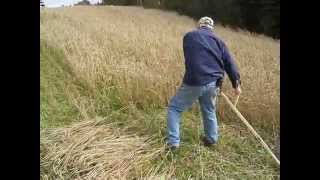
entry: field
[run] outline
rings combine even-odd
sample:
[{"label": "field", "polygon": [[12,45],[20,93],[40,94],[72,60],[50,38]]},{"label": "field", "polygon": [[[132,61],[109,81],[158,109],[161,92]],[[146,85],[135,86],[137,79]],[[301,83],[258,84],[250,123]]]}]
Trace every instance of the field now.
[{"label": "field", "polygon": [[[41,179],[168,179],[172,178],[183,179],[279,179],[279,167],[229,108],[222,98],[218,99],[218,117],[220,129],[220,143],[211,150],[200,145],[199,137],[202,132],[202,128],[198,104],[194,105],[189,111],[183,114],[181,131],[182,145],[180,150],[175,153],[164,151],[166,120],[166,108],[170,99],[180,85],[184,71],[184,61],[182,47],[182,38],[185,33],[193,29],[197,23],[193,19],[170,12],[133,7],[111,6],[87,7],[78,6],[52,9],[42,9],[40,21],[41,43],[40,51],[41,143]],[[242,93],[237,106],[274,152],[278,151],[280,107],[280,66],[279,41],[263,36],[240,30],[235,30],[217,25],[215,31],[226,43],[234,57],[239,68],[242,79]],[[234,98],[229,80],[225,80],[223,90],[230,98]]]}]

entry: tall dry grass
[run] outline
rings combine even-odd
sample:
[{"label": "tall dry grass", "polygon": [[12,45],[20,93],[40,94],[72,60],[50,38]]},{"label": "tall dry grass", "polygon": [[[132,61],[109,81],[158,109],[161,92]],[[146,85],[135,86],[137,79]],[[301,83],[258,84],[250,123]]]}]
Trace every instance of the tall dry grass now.
[{"label": "tall dry grass", "polygon": [[164,147],[156,148],[152,146],[152,139],[145,137],[139,137],[133,134],[123,133],[123,129],[114,128],[115,124],[106,124],[102,118],[80,122],[67,127],[52,129],[46,129],[41,132],[41,179],[93,179],[97,180],[110,179],[131,179],[134,177],[139,177],[139,179],[149,179],[170,178],[173,168],[167,167],[160,175],[156,165],[150,164],[150,161],[158,157],[163,152]]},{"label": "tall dry grass", "polygon": [[[188,17],[177,15],[176,13],[132,7],[107,6],[99,7],[79,7],[52,9],[44,9],[41,13],[40,27],[41,31],[41,39],[52,45],[64,50],[67,62],[76,77],[86,83],[92,94],[108,92],[112,88],[116,89],[118,99],[122,105],[134,104],[143,108],[147,108],[151,106],[166,107],[169,100],[180,84],[184,71],[184,60],[182,48],[182,36],[195,27],[196,22]],[[240,110],[251,122],[264,125],[275,130],[279,127],[280,90],[279,77],[280,71],[279,48],[279,42],[270,38],[249,33],[250,32],[232,30],[217,25],[216,32],[226,43],[234,57],[241,73],[243,93],[239,100],[238,106]],[[221,119],[229,113],[228,108],[223,102],[219,101],[219,112]],[[223,90],[232,97],[230,84],[227,79]]]}]

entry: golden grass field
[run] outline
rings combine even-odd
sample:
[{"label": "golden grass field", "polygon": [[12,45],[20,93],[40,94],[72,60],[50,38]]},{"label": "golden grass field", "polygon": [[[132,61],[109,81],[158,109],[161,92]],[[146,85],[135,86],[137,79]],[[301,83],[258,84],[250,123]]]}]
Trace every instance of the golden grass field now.
[{"label": "golden grass field", "polygon": [[[91,7],[80,6],[41,10],[40,28],[41,46],[48,46],[61,49],[65,58],[64,63],[65,68],[70,72],[69,80],[63,84],[63,92],[80,114],[78,119],[90,119],[95,118],[101,109],[112,109],[112,102],[117,101],[120,107],[129,107],[133,105],[137,108],[147,111],[151,109],[165,109],[181,82],[184,71],[184,60],[182,48],[182,38],[185,33],[195,28],[197,22],[190,18],[174,13],[136,7],[108,6]],[[270,145],[274,151],[276,140],[279,134],[280,106],[280,41],[264,36],[241,30],[235,30],[217,25],[215,33],[225,41],[235,59],[240,71],[242,82],[242,92],[237,107]],[[218,115],[219,121],[224,122],[231,127],[233,123],[240,124],[238,119],[231,112],[229,107],[220,99],[218,103]],[[230,98],[234,98],[229,80],[226,76],[223,90]],[[261,171],[261,174],[278,174],[268,166],[266,171]],[[95,101],[96,97],[104,97],[103,100]],[[82,176],[88,179],[99,176]],[[166,172],[172,173],[172,169],[168,168]],[[77,85],[74,81],[79,81],[82,85]],[[78,89],[85,88],[85,92]],[[138,125],[140,122],[132,121]],[[158,124],[164,125],[164,121]],[[246,136],[252,136],[248,132]],[[46,158],[52,158],[52,154]]]}]

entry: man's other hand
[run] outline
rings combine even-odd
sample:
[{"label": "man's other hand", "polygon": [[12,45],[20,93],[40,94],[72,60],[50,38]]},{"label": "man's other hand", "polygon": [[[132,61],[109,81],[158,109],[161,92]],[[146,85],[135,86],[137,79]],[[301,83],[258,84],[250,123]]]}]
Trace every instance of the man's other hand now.
[{"label": "man's other hand", "polygon": [[234,89],[235,96],[236,94],[237,96],[241,94],[242,92],[241,87],[239,85],[238,87]]}]

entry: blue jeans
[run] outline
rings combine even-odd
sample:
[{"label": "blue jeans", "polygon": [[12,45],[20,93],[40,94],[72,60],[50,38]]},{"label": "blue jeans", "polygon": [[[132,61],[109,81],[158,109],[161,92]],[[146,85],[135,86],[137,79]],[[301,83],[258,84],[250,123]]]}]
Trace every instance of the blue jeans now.
[{"label": "blue jeans", "polygon": [[219,89],[216,86],[216,81],[215,81],[203,86],[190,86],[183,83],[178,90],[176,94],[170,101],[168,108],[167,131],[167,136],[168,144],[175,146],[179,146],[180,143],[179,130],[181,114],[183,112],[192,106],[192,105],[197,99],[199,100],[203,123],[205,135],[208,141],[212,143],[216,143],[218,139],[218,127],[216,115],[216,109],[215,107],[216,97]]}]

